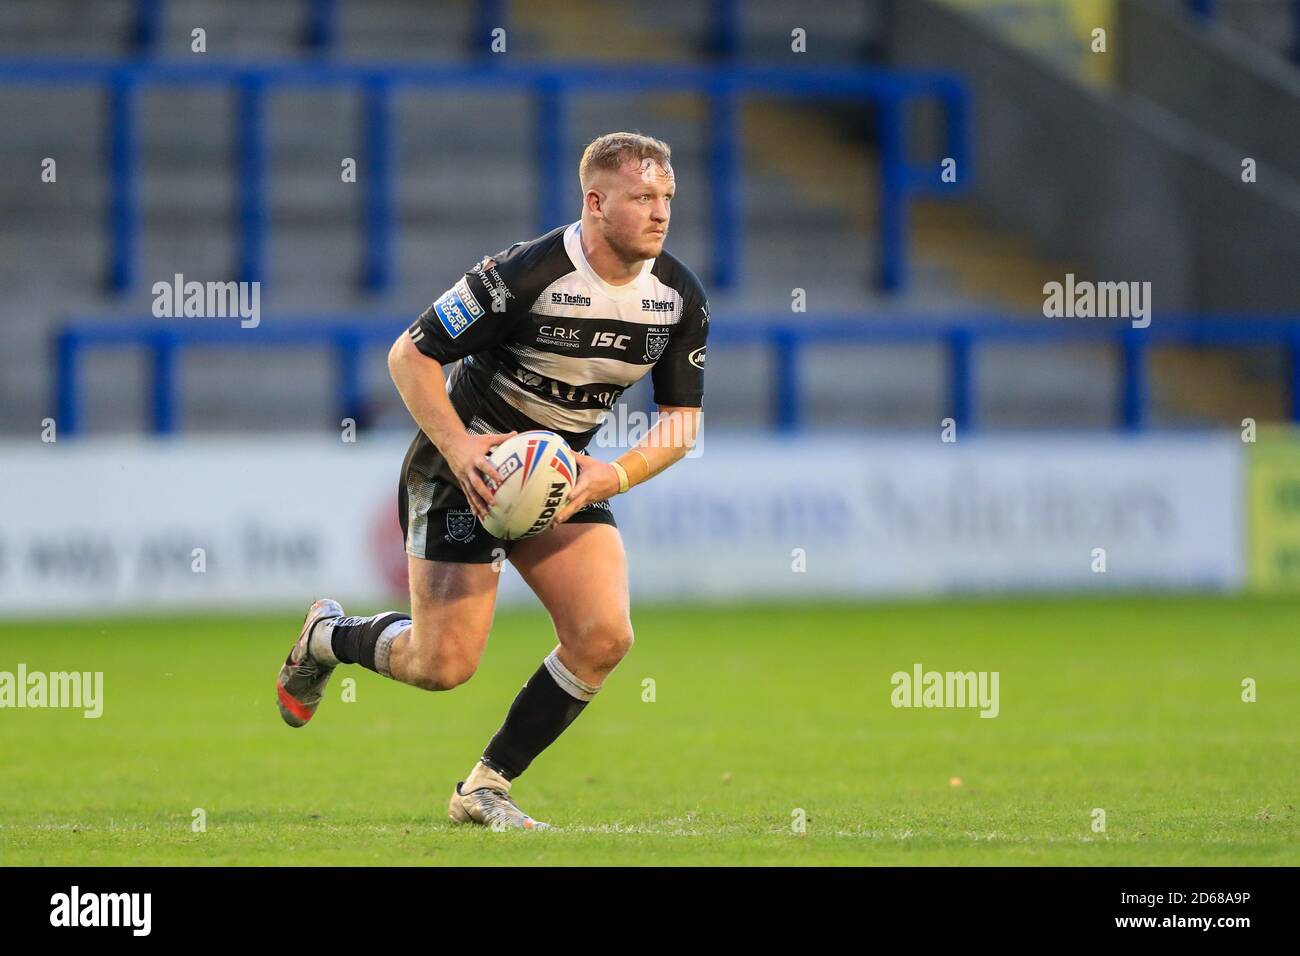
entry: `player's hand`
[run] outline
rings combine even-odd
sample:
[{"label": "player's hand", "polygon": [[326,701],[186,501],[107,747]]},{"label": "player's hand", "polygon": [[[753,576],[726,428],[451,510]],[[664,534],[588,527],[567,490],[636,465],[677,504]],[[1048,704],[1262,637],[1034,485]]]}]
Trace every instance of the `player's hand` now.
[{"label": "player's hand", "polygon": [[554,518],[551,527],[563,523],[576,512],[589,503],[607,499],[618,493],[620,485],[618,475],[612,465],[598,459],[575,452],[577,464],[578,476],[568,503]]},{"label": "player's hand", "polygon": [[477,435],[466,433],[451,447],[442,452],[474,514],[481,519],[487,515],[490,504],[494,498],[494,493],[487,481],[498,484],[504,479],[486,457],[491,449],[518,433],[513,431],[503,434]]}]

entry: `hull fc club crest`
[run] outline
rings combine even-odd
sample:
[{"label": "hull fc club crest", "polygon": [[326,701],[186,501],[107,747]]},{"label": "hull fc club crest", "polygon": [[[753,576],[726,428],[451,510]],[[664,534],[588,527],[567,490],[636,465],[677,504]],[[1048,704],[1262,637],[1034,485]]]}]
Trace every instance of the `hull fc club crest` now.
[{"label": "hull fc club crest", "polygon": [[448,540],[467,542],[473,538],[477,520],[470,508],[460,510],[448,510],[446,517]]},{"label": "hull fc club crest", "polygon": [[669,339],[669,332],[647,332],[645,358],[649,361],[657,361],[664,351]]}]

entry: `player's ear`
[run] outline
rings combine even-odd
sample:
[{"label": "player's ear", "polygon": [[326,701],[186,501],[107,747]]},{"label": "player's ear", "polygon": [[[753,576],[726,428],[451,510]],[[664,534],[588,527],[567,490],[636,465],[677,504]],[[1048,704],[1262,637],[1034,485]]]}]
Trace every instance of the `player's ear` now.
[{"label": "player's ear", "polygon": [[587,211],[597,218],[603,218],[603,206],[607,195],[593,188],[586,191],[585,196],[585,203]]}]

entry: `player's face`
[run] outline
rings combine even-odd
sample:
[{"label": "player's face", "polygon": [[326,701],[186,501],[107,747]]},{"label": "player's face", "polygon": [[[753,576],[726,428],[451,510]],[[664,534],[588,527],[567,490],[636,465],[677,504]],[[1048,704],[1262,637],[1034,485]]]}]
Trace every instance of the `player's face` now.
[{"label": "player's face", "polygon": [[661,165],[652,159],[626,163],[612,179],[605,203],[605,236],[611,247],[624,261],[631,262],[654,258],[661,254],[671,215],[671,200],[675,190],[675,180],[671,165]]}]

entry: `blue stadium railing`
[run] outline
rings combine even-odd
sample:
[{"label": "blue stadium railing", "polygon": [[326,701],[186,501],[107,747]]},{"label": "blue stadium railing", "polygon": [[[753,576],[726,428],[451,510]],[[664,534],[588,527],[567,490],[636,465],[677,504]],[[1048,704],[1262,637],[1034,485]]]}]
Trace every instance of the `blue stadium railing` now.
[{"label": "blue stadium railing", "polygon": [[[712,251],[711,283],[719,292],[734,288],[742,281],[741,140],[737,106],[739,96],[760,94],[807,99],[865,101],[875,104],[879,134],[880,166],[876,286],[887,293],[903,289],[907,278],[907,212],[914,196],[950,196],[963,192],[971,180],[968,87],[953,75],[938,72],[832,68],[791,70],[709,66],[475,65],[411,66],[313,62],[254,65],[211,61],[197,65],[163,61],[0,60],[0,84],[96,85],[107,92],[106,134],[109,186],[107,276],[110,289],[124,292],[136,284],[139,230],[137,92],[143,87],[219,86],[236,92],[238,279],[251,282],[264,280],[267,228],[266,96],[287,87],[348,87],[362,91],[365,261],[360,272],[365,289],[380,292],[392,286],[396,226],[394,90],[406,88],[530,91],[535,103],[536,226],[539,234],[568,221],[571,174],[565,167],[569,138],[568,101],[583,93],[688,91],[707,97]],[[913,101],[935,100],[944,107],[947,134],[944,154],[920,165],[910,161],[906,111]],[[942,158],[955,160],[956,181],[943,182]]]},{"label": "blue stadium railing", "polygon": [[[1057,345],[1068,344],[1111,345],[1121,358],[1114,425],[1128,432],[1148,427],[1149,390],[1146,358],[1151,347],[1170,345],[1229,347],[1264,345],[1285,348],[1291,363],[1290,416],[1300,423],[1300,316],[1160,316],[1144,329],[1105,320],[1010,319],[1003,315],[971,314],[940,321],[932,317],[865,318],[861,316],[828,316],[804,322],[791,322],[787,314],[729,319],[723,315],[713,316],[709,338],[717,365],[731,346],[760,345],[772,350],[774,373],[769,422],[777,431],[794,432],[806,427],[800,357],[804,348],[820,345],[860,345],[935,344],[945,346],[949,357],[945,411],[968,433],[976,427],[977,348],[985,344]],[[337,366],[335,402],[338,416],[364,423],[363,349],[390,344],[409,322],[409,317],[348,315],[338,317],[285,315],[265,318],[255,329],[242,329],[234,319],[225,324],[180,325],[153,320],[73,319],[56,337],[55,405],[61,434],[74,435],[81,431],[84,400],[81,373],[83,355],[90,350],[133,347],[145,349],[151,357],[148,387],[153,432],[164,435],[180,430],[177,353],[186,348],[287,349],[324,346],[332,348]]]}]

